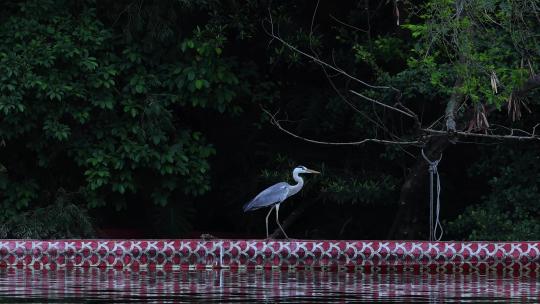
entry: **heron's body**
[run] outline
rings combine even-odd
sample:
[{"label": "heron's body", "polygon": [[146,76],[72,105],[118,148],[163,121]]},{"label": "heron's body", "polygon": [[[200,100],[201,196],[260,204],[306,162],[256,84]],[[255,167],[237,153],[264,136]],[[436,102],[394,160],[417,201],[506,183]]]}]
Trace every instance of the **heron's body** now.
[{"label": "heron's body", "polygon": [[272,207],[266,217],[266,221],[267,239],[268,237],[268,218],[271,212],[275,207],[276,211],[276,219],[277,223],[284,235],[288,238],[280,224],[278,216],[280,204],[289,197],[299,192],[302,188],[304,184],[304,179],[298,175],[302,173],[320,173],[316,171],[308,169],[300,165],[293,170],[293,179],[298,183],[295,185],[291,185],[285,182],[281,182],[271,186],[261,192],[253,199],[244,205],[243,208],[244,212],[255,210],[266,207]]},{"label": "heron's body", "polygon": [[244,212],[260,209],[261,208],[270,206],[283,201],[289,196],[289,189],[290,185],[285,182],[281,182],[276,184],[269,187],[260,193],[253,199],[243,206]]}]

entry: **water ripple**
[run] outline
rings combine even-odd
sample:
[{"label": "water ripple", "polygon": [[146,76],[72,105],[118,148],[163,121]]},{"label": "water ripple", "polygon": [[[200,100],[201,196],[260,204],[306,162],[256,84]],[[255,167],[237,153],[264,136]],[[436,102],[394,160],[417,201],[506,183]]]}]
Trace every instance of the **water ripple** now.
[{"label": "water ripple", "polygon": [[227,302],[244,303],[390,303],[540,303],[540,278],[533,276],[520,277],[470,274],[439,274],[435,275],[340,273],[298,271],[294,272],[259,271],[243,272],[220,270],[205,271],[147,272],[73,268],[75,269],[51,271],[20,269],[0,269],[0,303],[16,302],[31,303],[51,302],[55,303],[189,303],[195,302],[206,303]]}]

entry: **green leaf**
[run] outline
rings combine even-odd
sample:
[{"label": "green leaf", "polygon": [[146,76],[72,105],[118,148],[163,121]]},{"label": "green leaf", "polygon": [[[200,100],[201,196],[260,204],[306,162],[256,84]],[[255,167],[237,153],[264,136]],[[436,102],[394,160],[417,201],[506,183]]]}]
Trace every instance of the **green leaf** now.
[{"label": "green leaf", "polygon": [[204,81],[199,79],[195,81],[195,86],[197,89],[201,89],[203,87],[204,83]]}]

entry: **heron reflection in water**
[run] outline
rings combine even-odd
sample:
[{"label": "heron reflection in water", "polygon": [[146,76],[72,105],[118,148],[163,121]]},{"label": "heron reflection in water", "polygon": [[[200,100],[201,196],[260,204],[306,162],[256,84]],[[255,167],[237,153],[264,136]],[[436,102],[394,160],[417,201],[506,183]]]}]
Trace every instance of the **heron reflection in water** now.
[{"label": "heron reflection in water", "polygon": [[309,173],[310,174],[318,174],[321,172],[309,169],[303,166],[299,166],[293,169],[293,179],[298,183],[295,185],[291,185],[285,182],[281,182],[269,187],[261,192],[253,199],[244,205],[243,208],[244,212],[255,210],[266,207],[271,207],[266,217],[266,231],[267,239],[269,238],[268,225],[268,219],[274,207],[276,211],[276,222],[282,232],[287,239],[289,238],[279,222],[279,209],[280,205],[284,200],[300,191],[304,184],[304,180],[299,174]]}]

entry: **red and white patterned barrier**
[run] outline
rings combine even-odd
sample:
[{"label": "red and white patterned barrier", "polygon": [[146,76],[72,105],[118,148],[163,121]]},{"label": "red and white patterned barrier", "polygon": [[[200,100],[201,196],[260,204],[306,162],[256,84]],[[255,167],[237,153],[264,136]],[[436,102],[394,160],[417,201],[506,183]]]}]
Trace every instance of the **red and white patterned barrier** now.
[{"label": "red and white patterned barrier", "polygon": [[10,267],[53,270],[62,268],[91,267],[139,270],[216,269],[264,269],[287,270],[360,271],[368,273],[378,273],[427,272],[431,273],[446,272],[510,273],[525,274],[540,272],[540,242],[434,242],[412,241],[355,241],[299,240],[283,241],[277,240],[81,240],[0,240],[0,267]]}]

